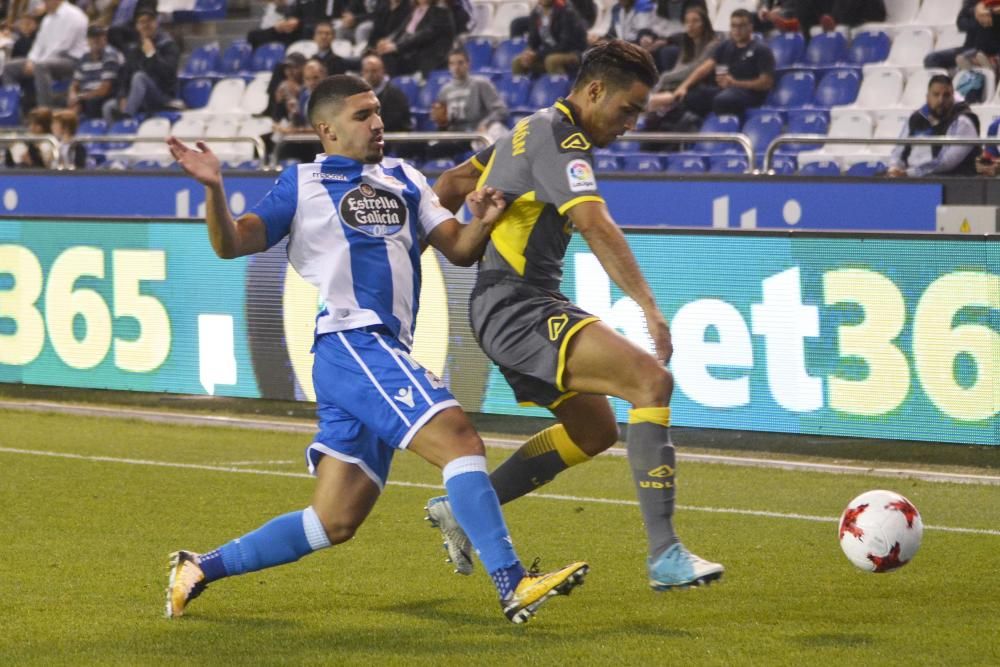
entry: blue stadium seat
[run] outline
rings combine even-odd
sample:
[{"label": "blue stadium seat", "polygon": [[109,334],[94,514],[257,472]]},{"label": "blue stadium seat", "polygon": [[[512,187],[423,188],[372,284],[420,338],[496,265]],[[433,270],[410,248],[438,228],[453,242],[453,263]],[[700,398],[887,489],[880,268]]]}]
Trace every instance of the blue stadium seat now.
[{"label": "blue stadium seat", "polygon": [[182,91],[182,100],[189,109],[196,109],[205,107],[208,102],[213,86],[211,79],[202,78],[187,81],[184,85]]},{"label": "blue stadium seat", "polygon": [[19,87],[15,85],[0,87],[0,126],[7,126],[5,127],[18,126],[20,123],[20,109],[21,91]]},{"label": "blue stadium seat", "polygon": [[[799,110],[789,112],[786,133],[793,134],[818,134],[823,135],[827,134],[829,127],[829,113],[819,110]],[[786,144],[781,147],[783,152],[791,153],[820,148],[820,144]]]},{"label": "blue stadium seat", "polygon": [[771,170],[777,175],[790,175],[795,173],[797,169],[797,161],[793,155],[787,155],[775,154],[772,159]]},{"label": "blue stadium seat", "polygon": [[610,173],[617,172],[622,170],[622,160],[620,156],[609,154],[595,154],[593,158],[595,170],[602,173]]},{"label": "blue stadium seat", "polygon": [[[103,135],[107,134],[108,128],[107,122],[99,118],[83,118],[80,123],[77,132],[77,136],[96,135]],[[95,164],[103,162],[105,149],[103,142],[83,142],[89,159],[93,157]]]},{"label": "blue stadium seat", "polygon": [[822,160],[815,162],[811,162],[804,165],[799,169],[799,175],[808,176],[840,176],[841,172],[840,167],[836,162],[829,160]]},{"label": "blue stadium seat", "polygon": [[613,142],[610,146],[610,150],[617,154],[621,154],[636,153],[640,151],[640,147],[639,142],[628,140],[620,140]]},{"label": "blue stadium seat", "polygon": [[[706,118],[699,133],[740,133],[740,118],[733,115],[717,115],[711,112]],[[699,141],[694,145],[693,150],[698,153],[715,154],[731,153],[740,151],[739,145],[731,142],[705,141]]]},{"label": "blue stadium seat", "polygon": [[435,86],[439,89],[452,80],[452,75],[448,69],[437,69],[429,72],[426,78],[426,83]]},{"label": "blue stadium seat", "polygon": [[271,42],[259,46],[253,53],[251,63],[251,69],[255,72],[269,72],[273,70],[274,66],[284,58],[286,46],[279,42]]},{"label": "blue stadium seat", "polygon": [[850,104],[856,100],[860,85],[861,77],[857,71],[846,69],[834,69],[825,74],[816,89],[814,96],[814,101],[817,106],[824,107],[840,106]]},{"label": "blue stadium seat", "polygon": [[811,71],[801,70],[794,70],[785,73],[769,95],[765,103],[765,108],[778,109],[789,109],[803,106],[812,101],[815,85],[815,76]]},{"label": "blue stadium seat", "polygon": [[802,61],[802,66],[815,69],[828,68],[847,59],[847,42],[845,36],[839,32],[833,31],[813,36],[805,51]]},{"label": "blue stadium seat", "polygon": [[406,96],[411,108],[415,107],[418,103],[421,82],[415,76],[401,76],[392,79],[393,85],[400,89]]},{"label": "blue stadium seat", "polygon": [[663,164],[660,156],[648,154],[633,154],[622,157],[622,170],[626,172],[659,172],[663,171]]},{"label": "blue stadium seat", "polygon": [[880,31],[867,31],[855,35],[848,51],[848,62],[859,66],[870,63],[882,62],[887,59],[891,46],[891,40],[887,33]]},{"label": "blue stadium seat", "polygon": [[172,12],[173,23],[186,23],[212,21],[226,18],[227,10],[227,0],[196,0],[194,8],[190,10],[180,10]]},{"label": "blue stadium seat", "polygon": [[[108,130],[108,134],[115,135],[123,135],[136,134],[140,123],[134,119],[123,119],[113,123]],[[114,141],[104,143],[105,150],[119,150],[129,147],[132,143],[125,141]]]},{"label": "blue stadium seat", "polygon": [[183,81],[207,76],[216,71],[220,68],[219,53],[219,45],[216,43],[196,47],[179,73],[179,78]]},{"label": "blue stadium seat", "polygon": [[888,167],[885,163],[879,160],[870,160],[859,162],[852,165],[845,171],[846,176],[863,177],[870,177],[879,176],[883,174],[887,171]]},{"label": "blue stadium seat", "polygon": [[452,158],[438,158],[424,163],[422,168],[428,169],[434,171],[443,171],[454,167],[456,163]]},{"label": "blue stadium seat", "polygon": [[226,49],[221,56],[220,67],[217,73],[220,78],[236,76],[240,73],[250,69],[253,50],[249,43],[244,40],[234,40]]},{"label": "blue stadium seat", "polygon": [[497,89],[500,95],[509,109],[515,109],[525,107],[528,102],[528,98],[531,88],[531,81],[530,77],[519,75],[514,75],[509,72],[505,72],[501,77],[497,85]]},{"label": "blue stadium seat", "polygon": [[492,70],[503,73],[510,72],[513,59],[523,51],[527,45],[526,39],[522,37],[502,41],[496,47],[493,53],[492,64]]},{"label": "blue stadium seat", "polygon": [[720,174],[742,174],[747,172],[748,167],[748,163],[746,158],[742,156],[730,155],[723,155],[719,156],[711,156],[709,159],[709,173]]},{"label": "blue stadium seat", "polygon": [[751,115],[744,124],[743,131],[750,139],[760,162],[764,152],[769,144],[782,132],[784,124],[781,114],[767,111]]},{"label": "blue stadium seat", "polygon": [[560,74],[545,74],[538,77],[533,84],[528,97],[528,107],[534,110],[550,106],[559,98],[569,93],[571,83],[568,76]]},{"label": "blue stadium seat", "polygon": [[430,109],[431,105],[437,100],[440,90],[451,78],[449,72],[445,71],[443,76],[440,70],[432,73],[420,89],[418,93],[416,108],[421,109]]},{"label": "blue stadium seat", "polygon": [[464,47],[469,56],[471,71],[478,73],[491,69],[494,49],[491,42],[487,37],[471,37],[465,42]]},{"label": "blue stadium seat", "polygon": [[705,159],[700,156],[687,153],[676,153],[667,157],[667,173],[689,174],[696,173],[705,173],[706,169]]},{"label": "blue stadium seat", "polygon": [[776,69],[786,69],[794,65],[800,61],[805,49],[805,41],[801,32],[787,32],[780,33],[771,39],[768,44],[774,54]]}]

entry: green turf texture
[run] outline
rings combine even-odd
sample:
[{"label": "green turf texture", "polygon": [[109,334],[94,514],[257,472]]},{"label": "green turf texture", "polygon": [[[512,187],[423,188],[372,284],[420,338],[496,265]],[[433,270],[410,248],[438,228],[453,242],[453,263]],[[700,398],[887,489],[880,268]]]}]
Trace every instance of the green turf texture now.
[{"label": "green turf texture", "polygon": [[[544,568],[583,558],[593,567],[585,585],[568,597],[553,599],[528,626],[512,626],[502,617],[491,585],[480,567],[471,578],[450,574],[437,534],[422,519],[422,506],[433,490],[391,484],[355,540],[283,567],[214,583],[180,620],[162,618],[168,552],[181,548],[207,550],[250,530],[275,515],[307,506],[313,485],[310,479],[48,457],[0,451],[0,665],[100,664],[143,665],[225,664],[448,665],[974,665],[1000,664],[1000,536],[925,530],[923,546],[913,563],[894,573],[876,576],[854,569],[839,550],[834,519],[853,496],[872,488],[892,488],[909,497],[922,512],[925,524],[997,530],[1000,526],[1000,488],[682,463],[679,473],[681,504],[676,523],[687,545],[698,554],[727,565],[723,583],[702,589],[653,594],[646,584],[644,540],[636,506],[528,497],[504,507],[516,546],[525,562],[541,555]],[[300,474],[304,438],[294,434],[147,424],[133,421],[0,411],[0,447],[216,466],[246,460],[292,460],[296,463],[248,466]],[[603,457],[564,474],[542,492],[631,501],[633,493],[625,460]],[[441,473],[408,452],[396,457],[391,481],[439,485]],[[830,523],[699,511],[712,506],[831,517]],[[491,466],[508,453],[490,451]]]}]

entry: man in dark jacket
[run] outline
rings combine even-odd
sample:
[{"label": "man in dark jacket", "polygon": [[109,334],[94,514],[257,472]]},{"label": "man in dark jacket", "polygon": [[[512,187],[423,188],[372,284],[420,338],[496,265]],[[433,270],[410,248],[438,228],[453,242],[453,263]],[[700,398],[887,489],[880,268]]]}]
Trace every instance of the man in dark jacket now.
[{"label": "man in dark jacket", "polygon": [[552,74],[564,74],[578,66],[581,52],[586,48],[586,30],[582,21],[572,4],[566,4],[564,0],[539,0],[529,17],[528,47],[512,61],[512,71],[516,74],[538,74],[544,72]]},{"label": "man in dark jacket", "polygon": [[988,6],[979,0],[964,0],[956,19],[958,30],[966,35],[964,46],[931,52],[924,58],[924,66],[928,68],[938,68],[953,69],[956,65],[956,57],[966,52],[981,52],[991,55],[1000,53],[1000,5]]},{"label": "man in dark jacket", "polygon": [[376,53],[382,57],[387,69],[393,76],[412,73],[419,70],[425,77],[434,69],[444,69],[447,65],[447,56],[456,33],[456,29],[451,11],[447,6],[436,4],[431,0],[417,0],[403,24],[397,31],[379,41],[376,46]]},{"label": "man in dark jacket", "polygon": [[[930,79],[927,96],[927,104],[912,114],[905,135],[911,137],[927,136],[940,137],[946,136],[974,139],[979,137],[979,119],[964,102],[955,103],[952,80],[945,75],[935,75]],[[975,159],[979,153],[978,146],[970,144],[964,145],[946,145],[920,146],[914,145],[898,146],[894,152],[887,175],[891,177],[918,177],[936,175],[972,175],[976,174]]]},{"label": "man in dark jacket", "polygon": [[105,106],[105,118],[110,121],[123,117],[133,117],[141,111],[153,112],[170,106],[177,96],[177,80],[180,50],[175,41],[165,32],[159,30],[157,15],[152,9],[144,8],[137,12],[135,24],[140,40],[130,47],[126,54],[119,87],[119,98],[108,102]]}]

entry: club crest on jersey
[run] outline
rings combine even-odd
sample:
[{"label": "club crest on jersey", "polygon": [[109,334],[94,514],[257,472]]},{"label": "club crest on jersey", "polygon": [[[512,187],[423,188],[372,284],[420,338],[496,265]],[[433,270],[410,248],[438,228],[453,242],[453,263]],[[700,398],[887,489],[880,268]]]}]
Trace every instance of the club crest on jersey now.
[{"label": "club crest on jersey", "polygon": [[594,173],[590,163],[582,159],[577,159],[569,162],[566,167],[569,189],[574,192],[590,191],[596,189],[596,181],[594,177]]},{"label": "club crest on jersey", "polygon": [[340,216],[344,223],[369,236],[378,237],[390,236],[400,231],[407,221],[407,208],[401,197],[390,191],[375,187],[367,183],[362,184],[345,194],[340,203]]}]

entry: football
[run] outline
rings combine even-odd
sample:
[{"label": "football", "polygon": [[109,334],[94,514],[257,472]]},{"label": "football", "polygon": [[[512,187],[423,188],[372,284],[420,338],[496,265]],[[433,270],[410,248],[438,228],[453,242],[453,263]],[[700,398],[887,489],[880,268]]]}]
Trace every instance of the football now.
[{"label": "football", "polygon": [[839,524],[839,538],[841,547],[849,560],[860,569],[878,573],[891,571],[900,568],[913,558],[921,543],[923,528],[921,517],[916,507],[905,497],[895,492],[883,490],[873,490],[862,494],[853,499],[842,513]]}]

